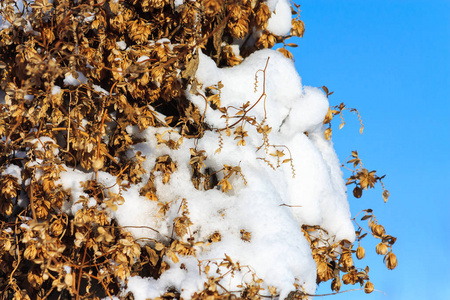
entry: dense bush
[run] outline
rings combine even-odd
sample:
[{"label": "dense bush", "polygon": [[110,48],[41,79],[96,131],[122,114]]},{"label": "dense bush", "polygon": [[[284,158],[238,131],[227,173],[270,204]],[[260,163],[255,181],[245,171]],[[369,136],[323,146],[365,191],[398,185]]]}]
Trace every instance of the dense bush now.
[{"label": "dense bush", "polygon": [[[194,256],[200,244],[211,244],[221,240],[220,231],[202,241],[194,240],[190,231],[191,222],[187,202],[180,200],[171,236],[166,239],[139,240],[114,218],[114,211],[127,200],[121,193],[140,183],[140,195],[159,205],[161,218],[168,214],[170,203],[158,200],[156,179],[166,184],[177,169],[177,162],[169,154],[152,157],[152,169],[145,168],[145,161],[151,159],[137,150],[130,155],[130,149],[144,140],[128,128],[134,128],[139,134],[149,128],[164,128],[165,134],[156,134],[158,144],[175,151],[186,141],[201,139],[207,131],[217,133],[217,149],[222,150],[224,137],[230,136],[237,140],[235,147],[246,147],[246,126],[256,128],[266,155],[260,160],[275,169],[286,163],[294,169],[292,157],[281,159],[290,148],[269,144],[269,134],[272,128],[263,120],[252,117],[250,111],[265,100],[265,90],[252,104],[244,102],[234,113],[220,102],[221,84],[205,87],[195,77],[201,54],[210,57],[218,68],[238,66],[255,51],[280,44],[278,51],[288,58],[293,56],[286,48],[297,46],[284,42],[292,36],[302,37],[304,30],[298,8],[294,4],[290,33],[278,35],[266,28],[274,11],[264,1],[204,0],[200,1],[138,0],[23,1],[1,0],[2,28],[0,34],[0,88],[4,91],[0,108],[0,210],[1,234],[0,263],[0,294],[3,299],[51,299],[120,297],[133,300],[133,293],[124,293],[129,276],[157,279],[170,268],[168,259],[177,264],[180,256]],[[356,242],[329,239],[327,231],[319,226],[302,224],[303,232],[310,244],[317,267],[317,283],[332,280],[332,289],[338,292],[342,284],[360,283],[368,293],[373,290],[366,270],[356,269],[352,257],[364,258],[364,248],[352,249],[365,235],[359,226]],[[192,186],[201,191],[220,189],[223,194],[233,189],[230,178],[234,176],[246,183],[245,171],[236,165],[210,170],[204,166],[206,154],[192,147],[189,158]],[[222,284],[223,273],[210,274],[203,287],[191,296],[198,299],[228,299],[236,295],[246,299],[258,299],[263,293],[277,295],[277,287],[268,287],[248,268],[253,280],[236,291],[229,291]],[[396,268],[396,259],[391,248],[396,239],[385,233],[383,226],[378,224],[370,209],[364,215],[374,236],[382,240],[375,251],[385,256],[388,269]],[[371,188],[382,178],[364,168],[355,151],[350,162],[355,166],[347,184],[354,184],[354,196],[360,197],[364,189]],[[189,100],[188,93],[203,97],[209,109],[220,111],[227,125],[218,129],[205,121],[205,113]],[[225,258],[214,262],[199,262],[199,272],[207,273],[212,265],[234,273],[246,268],[225,254]],[[81,181],[81,187],[70,189],[62,174],[72,169],[92,176]],[[347,108],[342,105],[330,108],[323,123],[330,126],[323,131],[327,139],[331,139],[331,120]],[[307,293],[298,282],[289,297],[306,297]],[[167,289],[160,297],[167,299],[179,297],[181,290]],[[257,82],[265,88],[266,70],[262,64]],[[241,229],[242,240],[250,242],[251,232]],[[113,186],[105,186],[104,176],[115,179]]]}]

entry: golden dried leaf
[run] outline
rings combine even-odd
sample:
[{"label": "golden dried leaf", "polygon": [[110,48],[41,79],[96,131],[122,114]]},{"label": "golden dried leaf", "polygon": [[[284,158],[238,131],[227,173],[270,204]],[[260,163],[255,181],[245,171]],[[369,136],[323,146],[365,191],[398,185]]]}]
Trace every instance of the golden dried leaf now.
[{"label": "golden dried leaf", "polygon": [[245,231],[247,230],[241,229],[243,230],[240,230],[241,235],[241,239],[244,241],[249,242],[251,241],[251,232]]},{"label": "golden dried leaf", "polygon": [[186,65],[185,69],[182,72],[182,78],[189,80],[190,79],[194,78],[198,68],[199,62],[199,57],[197,53],[194,54],[194,55],[189,61]]},{"label": "golden dried leaf", "polygon": [[146,250],[149,255],[149,259],[152,266],[156,266],[158,261],[159,261],[159,257],[156,253],[156,251],[148,246],[145,246]]},{"label": "golden dried leaf", "polygon": [[179,261],[179,259],[174,252],[170,251],[169,252],[168,250],[167,255],[174,263],[178,263]]},{"label": "golden dried leaf", "polygon": [[280,48],[276,50],[280,52],[287,58],[290,59],[294,60],[293,59],[294,57],[292,53],[286,49],[284,48]]}]

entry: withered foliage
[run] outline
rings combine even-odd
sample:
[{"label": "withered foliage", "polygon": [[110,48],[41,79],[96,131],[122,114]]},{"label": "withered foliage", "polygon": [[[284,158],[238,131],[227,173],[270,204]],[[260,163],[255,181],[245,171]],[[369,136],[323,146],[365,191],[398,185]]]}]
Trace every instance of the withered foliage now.
[{"label": "withered foliage", "polygon": [[[189,84],[195,94],[198,49],[214,59],[219,67],[238,65],[255,50],[284,43],[279,51],[289,58],[293,55],[285,48],[297,45],[284,42],[290,36],[303,36],[304,26],[295,4],[291,35],[282,37],[266,31],[268,20],[272,13],[264,1],[236,0],[214,0],[186,1],[175,8],[173,0],[55,0],[51,3],[47,0],[24,1],[24,8],[19,8],[14,0],[0,0],[0,13],[5,23],[12,24],[0,30],[0,89],[5,92],[4,103],[0,105],[0,298],[5,299],[95,299],[116,296],[122,283],[131,275],[157,278],[169,267],[163,257],[178,263],[180,255],[194,255],[198,248],[221,240],[219,231],[207,241],[194,241],[189,230],[190,223],[188,205],[183,201],[167,244],[150,240],[143,246],[124,228],[119,226],[111,215],[124,200],[120,192],[115,193],[97,181],[98,170],[116,176],[120,191],[142,181],[142,176],[149,171],[149,179],[140,192],[151,201],[158,201],[154,181],[158,173],[166,184],[177,167],[169,155],[157,157],[153,170],[145,170],[142,163],[148,158],[138,153],[132,158],[125,156],[129,147],[139,142],[127,132],[127,127],[136,126],[141,131],[149,127],[167,127],[166,134],[157,137],[158,142],[176,150],[185,139],[201,137],[206,130],[216,130],[220,134],[235,135],[238,146],[245,146],[245,125],[254,126],[261,135],[265,156],[261,158],[274,168],[289,162],[295,175],[291,158],[283,158],[288,147],[269,144],[268,134],[272,129],[262,120],[256,120],[249,113],[252,108],[248,103],[232,111],[220,103],[220,82],[205,98],[212,108],[219,109],[230,123],[224,129],[213,129],[203,122],[204,113],[187,100],[184,94]],[[315,250],[314,257],[318,263],[318,281],[337,280],[336,269],[351,275],[344,283],[366,282],[368,274],[354,271],[351,256],[354,251],[347,242],[329,245],[331,250]],[[220,188],[224,193],[232,189],[229,178],[234,175],[246,181],[240,166],[226,166],[214,173],[202,173],[203,161],[207,158],[202,150],[191,149],[192,183],[198,189]],[[223,260],[199,262],[199,270],[208,274],[211,265],[215,265],[216,273],[210,275],[203,290],[193,296],[197,299],[227,299],[235,297],[236,292],[227,291],[219,282],[225,274],[246,268],[225,255]],[[93,171],[96,177],[81,183],[85,194],[77,198],[57,181],[65,168]],[[382,241],[377,249],[391,270],[397,263],[390,248],[396,240],[374,225],[373,230]],[[242,287],[238,294],[244,299],[259,299],[262,281],[252,272],[253,283]],[[63,207],[71,199],[79,208],[74,215],[65,213]],[[372,187],[370,179],[365,186],[359,171],[353,181],[361,188]],[[161,217],[166,214],[172,204],[159,202]],[[8,168],[20,168],[20,177],[2,173]],[[179,298],[179,291],[168,290],[163,299]],[[241,236],[244,241],[251,242],[251,233],[242,228]],[[231,43],[241,39],[239,54],[234,53]],[[328,116],[329,120],[344,109],[339,107]],[[271,156],[277,158],[276,167],[267,159]],[[270,295],[277,295],[276,287],[269,287]],[[315,240],[310,238],[312,248],[319,249]],[[301,284],[295,287],[303,298]],[[257,103],[266,99],[264,90]],[[134,295],[126,295],[123,299],[132,299]],[[177,139],[172,139],[171,132],[176,133]],[[214,176],[222,172],[220,181]],[[77,84],[65,84],[70,79]],[[365,289],[374,288],[366,283]]]},{"label": "withered foliage", "polygon": [[[367,208],[361,220],[368,220],[370,231],[367,231],[356,222],[356,218],[359,214],[352,219],[358,228],[356,232],[356,242],[352,243],[346,240],[337,241],[329,235],[327,231],[317,226],[311,226],[303,225],[302,228],[304,234],[310,244],[313,257],[317,265],[317,276],[316,280],[317,284],[331,280],[331,289],[336,292],[339,292],[343,284],[348,285],[354,285],[358,283],[366,293],[371,293],[374,289],[373,283],[369,281],[369,267],[361,268],[357,268],[354,262],[354,255],[359,261],[365,257],[365,250],[361,245],[361,241],[369,233],[375,238],[382,240],[376,247],[377,254],[384,255],[384,260],[386,267],[390,270],[394,269],[397,265],[397,259],[395,255],[392,251],[392,246],[396,242],[396,238],[385,233],[384,227],[377,222],[372,210]],[[354,249],[357,243],[358,247]]]},{"label": "withered foliage", "polygon": [[[372,209],[366,209],[359,213],[352,219],[358,229],[356,231],[356,243],[351,243],[345,240],[337,241],[332,237],[331,238],[326,230],[317,226],[311,226],[303,225],[302,228],[304,234],[310,244],[314,259],[317,264],[317,284],[331,280],[331,289],[338,294],[343,283],[347,285],[359,283],[365,293],[370,293],[374,291],[374,287],[373,283],[369,281],[369,267],[367,266],[363,269],[356,268],[353,261],[353,253],[359,261],[365,257],[365,250],[361,245],[361,240],[366,237],[369,232],[374,238],[382,240],[377,245],[375,249],[376,253],[384,256],[384,262],[389,270],[395,269],[397,265],[397,260],[396,256],[393,252],[392,247],[397,240],[395,237],[386,234],[384,226],[378,223]],[[352,166],[351,168],[346,167],[344,162],[341,167],[345,168],[353,174],[347,179],[346,185],[354,185],[353,194],[354,198],[361,198],[363,190],[374,188],[376,183],[380,181],[383,191],[382,195],[384,202],[387,202],[390,194],[383,184],[382,180],[385,176],[378,176],[375,171],[368,171],[364,166],[355,149],[346,163]],[[332,132],[331,123],[334,117],[338,115],[340,118],[339,130],[343,128],[345,124],[343,116],[343,111],[348,110],[357,114],[360,125],[360,133],[362,134],[364,128],[361,117],[357,109],[353,109],[346,108],[345,103],[330,107],[324,119],[323,124],[328,126],[324,133],[326,139],[330,141]],[[370,231],[366,230],[356,222],[356,218],[363,212],[365,213],[361,220],[363,221],[368,220],[368,223]],[[321,88],[326,93],[327,97],[333,94],[325,85]],[[358,247],[353,249],[358,242]]]},{"label": "withered foliage", "polygon": [[[331,107],[329,107],[328,111],[323,121],[323,124],[328,125],[328,127],[325,131],[324,133],[327,140],[331,140],[332,133],[331,122],[332,121],[334,117],[338,115],[341,121],[338,129],[342,129],[345,125],[344,116],[343,118],[343,113],[345,110],[349,110],[349,111],[357,114],[360,125],[360,131],[359,129],[360,134],[363,134],[364,126],[362,122],[362,119],[360,115],[358,110],[354,108],[347,108],[344,103]],[[325,93],[326,93],[327,97],[333,94],[335,92],[329,92],[328,88],[325,86],[321,87]]]},{"label": "withered foliage", "polygon": [[[383,184],[382,180],[386,175],[381,176],[381,177],[377,175],[375,170],[369,171],[365,168],[364,168],[361,160],[358,155],[358,151],[352,151],[351,155],[352,159],[348,160],[347,164],[353,164],[353,169],[348,169],[353,173],[347,180],[346,185],[354,184],[353,194],[355,198],[361,198],[363,190],[367,190],[369,188],[374,188],[376,183],[380,181],[383,191],[382,195],[384,202],[387,202],[390,194]],[[344,165],[341,166],[344,167]]]}]

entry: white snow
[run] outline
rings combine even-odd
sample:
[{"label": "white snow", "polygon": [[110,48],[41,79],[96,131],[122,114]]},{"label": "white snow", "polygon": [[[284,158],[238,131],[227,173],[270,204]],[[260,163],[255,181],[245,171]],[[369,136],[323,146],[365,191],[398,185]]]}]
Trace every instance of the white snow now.
[{"label": "white snow", "polygon": [[65,85],[69,85],[78,86],[81,84],[85,84],[87,83],[87,79],[85,75],[78,71],[77,70],[78,78],[73,77],[72,74],[73,73],[68,72],[70,73],[65,74],[65,78],[63,81]]},{"label": "white snow", "polygon": [[88,23],[92,22],[95,18],[95,14],[93,13],[88,13],[85,17],[83,21],[84,23]]},{"label": "white snow", "polygon": [[182,0],[175,0],[174,3],[175,8],[176,8],[181,5],[182,5],[184,1]]},{"label": "white snow", "polygon": [[[268,136],[270,145],[284,145],[277,147],[269,147],[269,153],[257,149],[262,143],[262,135],[247,123],[246,147],[237,146],[233,134],[229,137],[223,133],[223,147],[218,154],[219,134],[215,131],[208,131],[197,141],[185,138],[178,150],[171,150],[165,145],[157,145],[156,134],[176,140],[180,137],[176,132],[166,133],[167,128],[149,128],[141,132],[135,127],[127,127],[127,132],[143,140],[127,152],[129,158],[139,151],[147,158],[143,164],[147,171],[141,183],[134,185],[122,192],[125,202],[109,214],[144,244],[152,239],[167,243],[173,235],[173,220],[181,215],[180,207],[185,202],[191,223],[188,234],[182,238],[185,243],[191,234],[195,242],[206,242],[216,232],[221,233],[221,241],[196,247],[196,256],[178,256],[180,261],[176,263],[166,259],[171,268],[163,273],[159,279],[131,277],[122,293],[132,291],[136,300],[160,296],[170,287],[175,287],[184,299],[189,299],[193,293],[202,290],[208,276],[204,273],[199,274],[199,261],[210,265],[212,275],[217,269],[213,263],[222,261],[226,255],[246,268],[222,279],[221,284],[229,290],[238,290],[237,285],[251,282],[253,273],[264,281],[264,287],[276,286],[282,300],[294,287],[294,283],[299,282],[309,294],[315,292],[316,265],[312,257],[309,244],[303,236],[301,225],[319,225],[338,240],[344,239],[354,241],[354,229],[351,222],[344,181],[332,143],[324,138],[323,120],[328,108],[327,96],[318,88],[304,87],[292,61],[273,49],[255,52],[236,67],[219,69],[212,59],[201,53],[196,77],[201,85],[200,93],[204,93],[206,87],[223,83],[220,93],[221,107],[238,107],[249,101],[251,106],[261,99],[248,114],[261,123],[266,115],[265,124],[273,128]],[[196,190],[191,181],[190,148],[206,151],[205,166],[218,174],[218,180],[223,179],[223,165],[240,166],[246,182],[239,176],[234,175],[229,179],[233,190],[224,194],[220,189]],[[58,182],[71,191],[72,199],[62,207],[64,212],[74,214],[83,207],[74,203],[82,196],[88,198],[79,182],[92,179],[93,174],[67,168]],[[155,184],[158,201],[152,201],[140,195],[139,191],[148,179],[156,158],[168,154],[177,166],[168,183],[163,184],[161,172],[156,172]],[[221,112],[205,106],[205,98],[187,93],[186,95],[205,115],[205,121],[214,129],[224,128],[226,124]],[[295,170],[295,178],[288,162],[275,171],[259,158],[264,157],[276,166],[276,161],[270,153],[283,150],[287,159],[291,153]],[[105,172],[98,172],[98,180],[106,186],[113,186],[109,192],[119,193],[116,178]],[[171,204],[164,217],[159,212],[158,202]],[[241,230],[250,233],[250,241],[241,238]],[[64,84],[76,84],[67,75]],[[263,70],[267,63],[265,86]],[[255,93],[255,73],[258,79],[257,89]],[[238,112],[230,108],[230,116]],[[265,87],[266,97],[261,97]],[[80,72],[79,81],[84,80]],[[96,205],[93,200],[88,205]]]},{"label": "white snow", "polygon": [[274,11],[276,8],[279,1],[280,0],[268,0],[264,2],[268,5],[268,6],[270,10],[270,11]]},{"label": "white snow", "polygon": [[102,88],[101,86],[93,84],[92,86],[96,92],[106,95],[109,95],[109,92]]},{"label": "white snow", "polygon": [[291,12],[291,8],[290,4],[288,0],[269,0],[267,4],[272,13],[271,17],[269,19],[268,24],[266,29],[276,35],[280,35],[281,36],[289,34],[291,27],[291,18],[292,20]]},{"label": "white snow", "polygon": [[150,58],[148,56],[142,55],[144,56],[140,56],[137,60],[138,63],[148,60]]},{"label": "white snow", "polygon": [[2,173],[1,171],[1,175],[10,175],[16,178],[17,178],[17,182],[20,184],[22,184],[21,168],[19,166],[12,164],[11,163]]},{"label": "white snow", "polygon": [[[207,278],[205,273],[199,274],[199,261],[210,262],[211,272],[215,272],[212,262],[220,262],[227,255],[234,261],[248,267],[234,274],[225,276],[220,283],[232,290],[236,290],[238,285],[251,282],[253,272],[264,281],[265,286],[276,286],[282,300],[293,289],[295,282],[300,282],[308,293],[315,293],[316,266],[311,254],[310,247],[301,230],[301,224],[319,225],[338,239],[354,240],[354,232],[339,163],[331,143],[324,138],[322,122],[328,108],[328,101],[323,92],[315,88],[303,87],[292,61],[274,50],[260,50],[249,57],[240,65],[232,68],[218,69],[213,61],[207,56],[200,54],[200,62],[196,76],[203,88],[222,82],[221,105],[239,107],[248,100],[252,106],[262,94],[264,80],[262,71],[269,57],[265,78],[267,123],[272,129],[269,138],[269,144],[284,145],[291,151],[296,174],[294,179],[289,164],[284,164],[275,171],[257,157],[267,157],[275,165],[275,160],[261,150],[256,151],[262,142],[261,134],[247,124],[248,135],[245,147],[237,146],[233,136],[223,135],[224,145],[220,153],[215,154],[219,144],[218,132],[208,131],[200,140],[184,139],[179,150],[171,150],[166,145],[157,145],[156,134],[163,135],[167,128],[149,128],[140,133],[135,127],[127,127],[128,132],[144,140],[129,151],[130,158],[139,150],[147,158],[143,165],[148,172],[143,177],[142,182],[122,192],[125,203],[110,215],[116,218],[120,225],[128,227],[136,239],[141,239],[142,245],[150,239],[168,242],[173,235],[173,223],[175,218],[180,216],[180,207],[184,201],[189,211],[188,216],[193,224],[188,228],[195,242],[205,241],[217,231],[221,234],[221,241],[196,248],[196,256],[179,256],[180,262],[165,261],[172,267],[157,280],[149,278],[131,277],[124,292],[132,291],[136,300],[160,296],[171,286],[181,291],[181,297],[188,299],[193,293],[202,289]],[[219,171],[224,165],[241,166],[247,185],[240,176],[233,176],[229,179],[234,189],[225,194],[218,189],[203,191],[196,190],[191,181],[192,172],[189,162],[191,149],[204,150],[207,157],[204,164],[213,171]],[[168,154],[178,167],[167,184],[162,184],[162,175],[157,171],[155,183],[159,203],[170,203],[170,208],[165,217],[160,216],[158,202],[149,200],[139,194],[139,190],[147,181],[156,157]],[[86,196],[78,182],[92,178],[92,174],[69,170],[61,175],[60,182],[72,191],[72,202],[76,202],[79,196]],[[220,111],[207,107],[205,117],[206,122],[213,128],[225,128],[225,122]],[[260,101],[248,114],[260,122],[264,119],[264,100]],[[204,98],[186,93],[187,97],[203,112],[205,108]],[[107,186],[115,185],[115,177],[99,171],[99,180]],[[81,206],[66,205],[63,209],[74,214]],[[251,233],[250,241],[241,240],[241,230]],[[254,85],[256,72],[258,76],[258,86],[255,94]],[[178,133],[170,133],[170,139],[179,139]],[[287,148],[281,147],[269,151],[283,150],[288,158]],[[219,180],[224,176],[219,172]]]},{"label": "white snow", "polygon": [[57,95],[61,93],[61,87],[57,85],[54,85],[52,88],[52,95]]},{"label": "white snow", "polygon": [[118,41],[117,40],[116,45],[120,50],[125,50],[127,47],[127,43],[126,45],[125,41]]}]

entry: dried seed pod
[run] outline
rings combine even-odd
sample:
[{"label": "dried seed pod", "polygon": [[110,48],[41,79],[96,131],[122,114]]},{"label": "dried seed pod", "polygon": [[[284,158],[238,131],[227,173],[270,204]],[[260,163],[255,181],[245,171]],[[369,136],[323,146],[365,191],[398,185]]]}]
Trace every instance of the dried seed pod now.
[{"label": "dried seed pod", "polygon": [[388,251],[388,247],[387,245],[383,243],[379,243],[376,247],[376,253],[380,255],[385,255]]},{"label": "dried seed pod", "polygon": [[372,230],[373,234],[377,236],[383,236],[385,234],[385,230],[383,226],[381,225],[377,225],[372,228]]},{"label": "dried seed pod", "polygon": [[332,290],[338,292],[339,292],[340,289],[342,285],[341,281],[338,276],[337,278],[333,279],[331,286]]},{"label": "dried seed pod", "polygon": [[365,249],[362,247],[360,246],[357,248],[356,255],[358,259],[363,259],[365,256]]},{"label": "dried seed pod", "polygon": [[353,282],[352,280],[352,276],[348,273],[347,273],[343,275],[342,279],[344,283],[345,285],[346,283],[346,285],[351,283]]},{"label": "dried seed pod", "polygon": [[65,226],[64,225],[63,220],[59,219],[57,220],[56,220],[51,224],[50,229],[51,231],[54,236],[58,236],[62,234],[63,231]]},{"label": "dried seed pod", "polygon": [[304,21],[298,20],[292,20],[292,24],[291,35],[299,37],[303,37],[303,35],[305,31],[305,26],[303,22]]},{"label": "dried seed pod", "polygon": [[367,281],[364,287],[364,292],[368,294],[372,293],[374,289],[374,286],[372,282]]},{"label": "dried seed pod", "polygon": [[36,247],[33,242],[26,248],[24,254],[24,258],[28,260],[32,260],[36,257],[37,253],[37,251]]},{"label": "dried seed pod", "polygon": [[397,260],[396,255],[392,252],[390,252],[385,258],[385,262],[388,269],[391,270],[395,269],[397,265]]},{"label": "dried seed pod", "polygon": [[350,251],[346,252],[345,252],[341,255],[340,262],[344,267],[344,268],[348,268],[352,266],[353,266],[353,259]]},{"label": "dried seed pod", "polygon": [[27,279],[28,281],[35,290],[36,288],[36,290],[40,288],[43,282],[43,278],[42,277],[39,273],[33,272],[29,272],[27,276]]},{"label": "dried seed pod", "polygon": [[202,3],[204,7],[205,14],[209,17],[212,17],[218,14],[223,6],[223,0],[203,0]]},{"label": "dried seed pod", "polygon": [[255,43],[255,46],[259,48],[272,48],[275,44],[277,41],[277,40],[276,36],[268,32],[264,32]]},{"label": "dried seed pod", "polygon": [[265,3],[261,3],[256,13],[256,24],[264,29],[266,29],[268,21],[270,17],[271,13],[269,8]]},{"label": "dried seed pod", "polygon": [[104,165],[103,157],[101,157],[93,159],[92,166],[95,171],[97,171],[102,169]]}]

